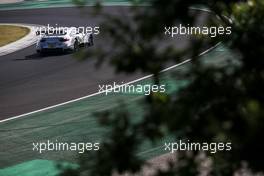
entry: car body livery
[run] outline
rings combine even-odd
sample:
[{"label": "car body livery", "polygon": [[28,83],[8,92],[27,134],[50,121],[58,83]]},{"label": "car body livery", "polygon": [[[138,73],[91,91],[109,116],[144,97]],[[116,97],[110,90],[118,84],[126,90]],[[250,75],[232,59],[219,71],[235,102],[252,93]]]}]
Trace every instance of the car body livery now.
[{"label": "car body livery", "polygon": [[61,52],[70,51],[76,51],[78,50],[80,46],[92,46],[93,44],[93,35],[91,34],[87,34],[78,30],[76,27],[71,27],[62,30],[44,31],[37,31],[36,34],[40,36],[38,41],[37,42],[36,46],[36,50],[38,53],[42,53],[50,51],[63,51]]}]

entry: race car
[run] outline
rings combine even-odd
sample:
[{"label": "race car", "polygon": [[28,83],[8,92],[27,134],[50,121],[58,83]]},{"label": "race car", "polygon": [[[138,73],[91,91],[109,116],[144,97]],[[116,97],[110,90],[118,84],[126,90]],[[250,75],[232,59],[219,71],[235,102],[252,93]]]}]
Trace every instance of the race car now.
[{"label": "race car", "polygon": [[60,51],[64,52],[69,51],[78,51],[81,46],[92,46],[93,44],[93,35],[78,31],[75,27],[65,29],[61,30],[45,31],[37,31],[36,34],[40,36],[38,40],[36,45],[36,49],[37,53],[43,53],[51,51]]}]

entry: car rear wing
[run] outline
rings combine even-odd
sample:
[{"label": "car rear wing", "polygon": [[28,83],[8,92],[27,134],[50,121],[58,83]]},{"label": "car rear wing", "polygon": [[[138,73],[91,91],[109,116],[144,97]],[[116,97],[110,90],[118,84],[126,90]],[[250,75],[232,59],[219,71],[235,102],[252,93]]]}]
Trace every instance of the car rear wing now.
[{"label": "car rear wing", "polygon": [[36,31],[36,34],[37,36],[42,35],[53,35],[51,34],[57,35],[55,34],[65,35],[66,34],[65,30],[49,30],[49,31],[45,29],[40,29]]},{"label": "car rear wing", "polygon": [[40,29],[41,30],[37,30],[36,33],[37,36],[46,34],[46,30]]}]

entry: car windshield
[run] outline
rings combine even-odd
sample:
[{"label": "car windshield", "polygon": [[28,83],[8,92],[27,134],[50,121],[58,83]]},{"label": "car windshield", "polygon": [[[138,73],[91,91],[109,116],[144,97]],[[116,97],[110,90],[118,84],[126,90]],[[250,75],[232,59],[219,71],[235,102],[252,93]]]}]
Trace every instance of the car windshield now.
[{"label": "car windshield", "polygon": [[47,36],[55,36],[66,35],[67,33],[67,31],[65,30],[50,30],[45,33]]}]

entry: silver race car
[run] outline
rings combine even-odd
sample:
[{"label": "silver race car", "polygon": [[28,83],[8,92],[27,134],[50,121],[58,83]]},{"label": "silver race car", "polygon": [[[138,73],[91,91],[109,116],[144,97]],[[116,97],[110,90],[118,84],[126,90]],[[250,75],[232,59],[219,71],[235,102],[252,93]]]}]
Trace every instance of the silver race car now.
[{"label": "silver race car", "polygon": [[37,31],[36,34],[40,36],[38,41],[37,42],[36,47],[36,51],[39,53],[43,53],[51,51],[60,51],[64,52],[69,51],[77,51],[82,46],[92,46],[93,44],[93,35],[91,34],[86,34],[83,32],[78,31],[76,27],[72,27],[65,30],[41,31]]}]

